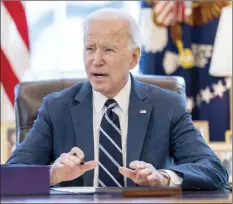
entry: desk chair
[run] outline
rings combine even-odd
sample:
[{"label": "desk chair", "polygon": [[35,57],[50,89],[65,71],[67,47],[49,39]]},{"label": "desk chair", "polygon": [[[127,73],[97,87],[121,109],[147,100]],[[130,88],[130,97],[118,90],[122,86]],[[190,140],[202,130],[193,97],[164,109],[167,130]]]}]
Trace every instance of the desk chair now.
[{"label": "desk chair", "polygon": [[[72,86],[77,83],[82,82],[87,80],[87,78],[78,78],[74,79],[66,79],[46,80],[40,81],[22,82],[18,84],[15,88],[15,103],[16,125],[16,137],[17,145],[22,142],[31,128],[37,116],[38,110],[41,105],[43,97],[53,92],[57,92]],[[143,82],[152,84],[167,89],[177,92],[182,95],[186,99],[185,88],[185,82],[182,77],[174,76],[163,76],[143,75],[135,76],[138,80]]]}]

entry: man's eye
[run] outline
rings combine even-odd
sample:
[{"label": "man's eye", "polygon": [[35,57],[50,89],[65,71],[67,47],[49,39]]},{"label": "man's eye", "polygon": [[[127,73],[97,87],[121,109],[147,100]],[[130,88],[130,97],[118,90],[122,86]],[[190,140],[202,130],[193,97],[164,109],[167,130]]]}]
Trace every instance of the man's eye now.
[{"label": "man's eye", "polygon": [[92,51],[94,49],[91,47],[86,47],[86,51]]},{"label": "man's eye", "polygon": [[108,48],[104,51],[109,52],[114,52],[114,50],[109,48]]}]

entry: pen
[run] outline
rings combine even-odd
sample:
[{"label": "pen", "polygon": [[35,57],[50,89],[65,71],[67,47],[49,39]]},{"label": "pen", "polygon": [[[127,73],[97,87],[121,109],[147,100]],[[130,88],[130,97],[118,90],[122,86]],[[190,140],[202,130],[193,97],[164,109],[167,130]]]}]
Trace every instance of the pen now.
[{"label": "pen", "polygon": [[[80,165],[83,165],[85,163],[83,159],[80,163]],[[77,156],[76,153],[74,153],[71,155]]]}]

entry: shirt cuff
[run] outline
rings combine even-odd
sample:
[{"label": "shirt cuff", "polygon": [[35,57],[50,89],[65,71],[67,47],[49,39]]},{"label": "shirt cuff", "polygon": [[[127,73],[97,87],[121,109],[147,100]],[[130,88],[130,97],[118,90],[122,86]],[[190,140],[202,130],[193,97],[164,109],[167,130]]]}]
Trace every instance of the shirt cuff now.
[{"label": "shirt cuff", "polygon": [[183,181],[184,180],[180,177],[174,172],[170,170],[162,169],[161,170],[166,172],[170,177],[171,178],[170,183],[170,185],[168,186],[172,187],[176,187],[181,185]]}]

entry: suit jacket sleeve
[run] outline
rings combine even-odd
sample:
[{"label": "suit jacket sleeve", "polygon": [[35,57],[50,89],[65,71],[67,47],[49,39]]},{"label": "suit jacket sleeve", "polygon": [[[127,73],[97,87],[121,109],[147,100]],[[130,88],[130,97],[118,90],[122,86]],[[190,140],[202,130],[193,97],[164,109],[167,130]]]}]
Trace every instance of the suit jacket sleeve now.
[{"label": "suit jacket sleeve", "polygon": [[34,122],[33,126],[23,142],[19,144],[15,151],[12,154],[6,163],[7,164],[20,164],[41,165],[46,165],[50,164],[52,155],[52,124],[49,118],[49,113],[47,109],[47,106],[46,99],[44,99],[38,113],[37,118]]},{"label": "suit jacket sleeve", "polygon": [[169,169],[175,172],[183,178],[182,187],[184,189],[190,189],[194,190],[203,189],[216,189],[221,188],[227,184],[228,179],[228,175],[224,167],[222,166],[220,161],[214,153],[209,147],[206,143],[198,130],[194,126],[190,114],[186,110],[186,105],[184,100],[180,97],[178,97],[175,105],[173,117],[170,131],[171,151],[175,161],[175,166]]}]

